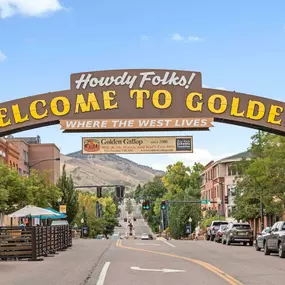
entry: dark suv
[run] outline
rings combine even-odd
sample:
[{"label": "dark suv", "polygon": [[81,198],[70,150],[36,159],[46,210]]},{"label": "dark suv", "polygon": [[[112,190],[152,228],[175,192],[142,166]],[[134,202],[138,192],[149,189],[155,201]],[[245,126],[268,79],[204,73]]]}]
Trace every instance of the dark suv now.
[{"label": "dark suv", "polygon": [[245,246],[248,242],[250,246],[253,246],[253,231],[248,223],[230,223],[228,227],[224,232],[222,238],[222,243],[225,244],[229,245],[232,243],[239,243],[243,242]]},{"label": "dark suv", "polygon": [[264,238],[265,242],[264,249],[264,254],[269,256],[271,252],[278,252],[279,257],[281,258],[285,258],[285,222],[283,221],[279,221],[281,222],[276,222],[272,227],[269,232]]}]

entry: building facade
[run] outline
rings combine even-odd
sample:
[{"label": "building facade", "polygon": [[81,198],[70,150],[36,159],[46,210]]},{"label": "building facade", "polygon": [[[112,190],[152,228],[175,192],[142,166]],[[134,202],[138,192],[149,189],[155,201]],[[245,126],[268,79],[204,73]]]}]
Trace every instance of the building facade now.
[{"label": "building facade", "polygon": [[[15,138],[10,136],[5,139],[6,143],[10,145],[10,151],[8,152],[8,156],[6,160],[8,164],[12,161],[12,166],[14,165],[14,161],[12,160],[11,155],[13,153],[12,149],[17,152],[17,163],[16,167],[19,173],[24,176],[28,176],[31,169],[35,169],[41,172],[45,172],[46,171],[50,173],[50,179],[55,183],[57,182],[60,176],[60,151],[58,147],[54,144],[50,143],[46,143],[42,144],[39,136],[35,137],[21,137]],[[1,142],[0,145],[1,148]]]},{"label": "building facade", "polygon": [[50,172],[50,179],[56,184],[60,176],[60,151],[58,147],[54,144],[50,143],[52,144],[30,144],[29,147],[29,164],[31,168],[32,169],[36,169],[42,172],[46,171]]},{"label": "building facade", "polygon": [[[203,200],[210,200],[211,203],[208,205],[202,205],[203,209],[216,211],[220,215],[225,216],[229,221],[232,217],[232,209],[233,211],[235,193],[236,179],[239,175],[242,175],[241,169],[236,166],[236,162],[240,161],[243,159],[250,159],[250,155],[249,152],[243,152],[238,154],[222,159],[216,162],[212,161],[206,165],[205,169],[202,173],[201,198]],[[228,203],[224,203],[227,198]]]},{"label": "building facade", "polygon": [[28,156],[29,150],[29,146],[24,140],[16,138],[17,139],[7,139],[8,142],[17,147],[19,153],[18,170],[19,174],[25,176],[27,176],[29,172],[29,166],[28,168],[29,160],[29,154]]}]

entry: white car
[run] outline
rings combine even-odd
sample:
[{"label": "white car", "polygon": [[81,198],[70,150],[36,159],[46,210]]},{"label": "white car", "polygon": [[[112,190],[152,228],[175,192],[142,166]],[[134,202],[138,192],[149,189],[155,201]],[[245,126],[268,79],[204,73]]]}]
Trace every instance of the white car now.
[{"label": "white car", "polygon": [[141,240],[149,240],[150,239],[149,234],[143,233],[141,237]]}]

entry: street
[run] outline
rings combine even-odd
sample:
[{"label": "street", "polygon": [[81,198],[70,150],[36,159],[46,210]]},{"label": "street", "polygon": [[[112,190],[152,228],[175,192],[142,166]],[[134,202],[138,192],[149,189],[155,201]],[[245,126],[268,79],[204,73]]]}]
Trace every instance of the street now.
[{"label": "street", "polygon": [[[235,285],[239,284],[278,285],[284,284],[285,277],[284,260],[273,255],[269,256],[264,256],[263,252],[256,252],[254,247],[234,245],[228,246],[208,241],[167,241],[159,239],[153,240],[142,240],[138,239],[124,240],[103,240],[81,239],[75,240],[72,248],[53,257],[46,258],[41,262],[12,261],[0,263],[1,284],[20,285],[40,284],[45,285],[89,285],[93,284],[106,285],[114,285],[175,284],[206,284],[217,285],[230,284]],[[145,226],[143,220],[138,220],[137,224],[142,226],[134,226],[141,231],[145,231]]]}]

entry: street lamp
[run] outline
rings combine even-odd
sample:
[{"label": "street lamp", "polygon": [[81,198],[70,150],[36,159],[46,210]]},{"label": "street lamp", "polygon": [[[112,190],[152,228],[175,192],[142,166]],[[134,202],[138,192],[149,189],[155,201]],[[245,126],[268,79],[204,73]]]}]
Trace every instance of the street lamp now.
[{"label": "street lamp", "polygon": [[28,164],[28,173],[30,176],[31,168],[43,162],[50,161],[60,161],[60,158],[54,158],[50,159],[47,159],[41,160],[33,164],[32,165]]}]

